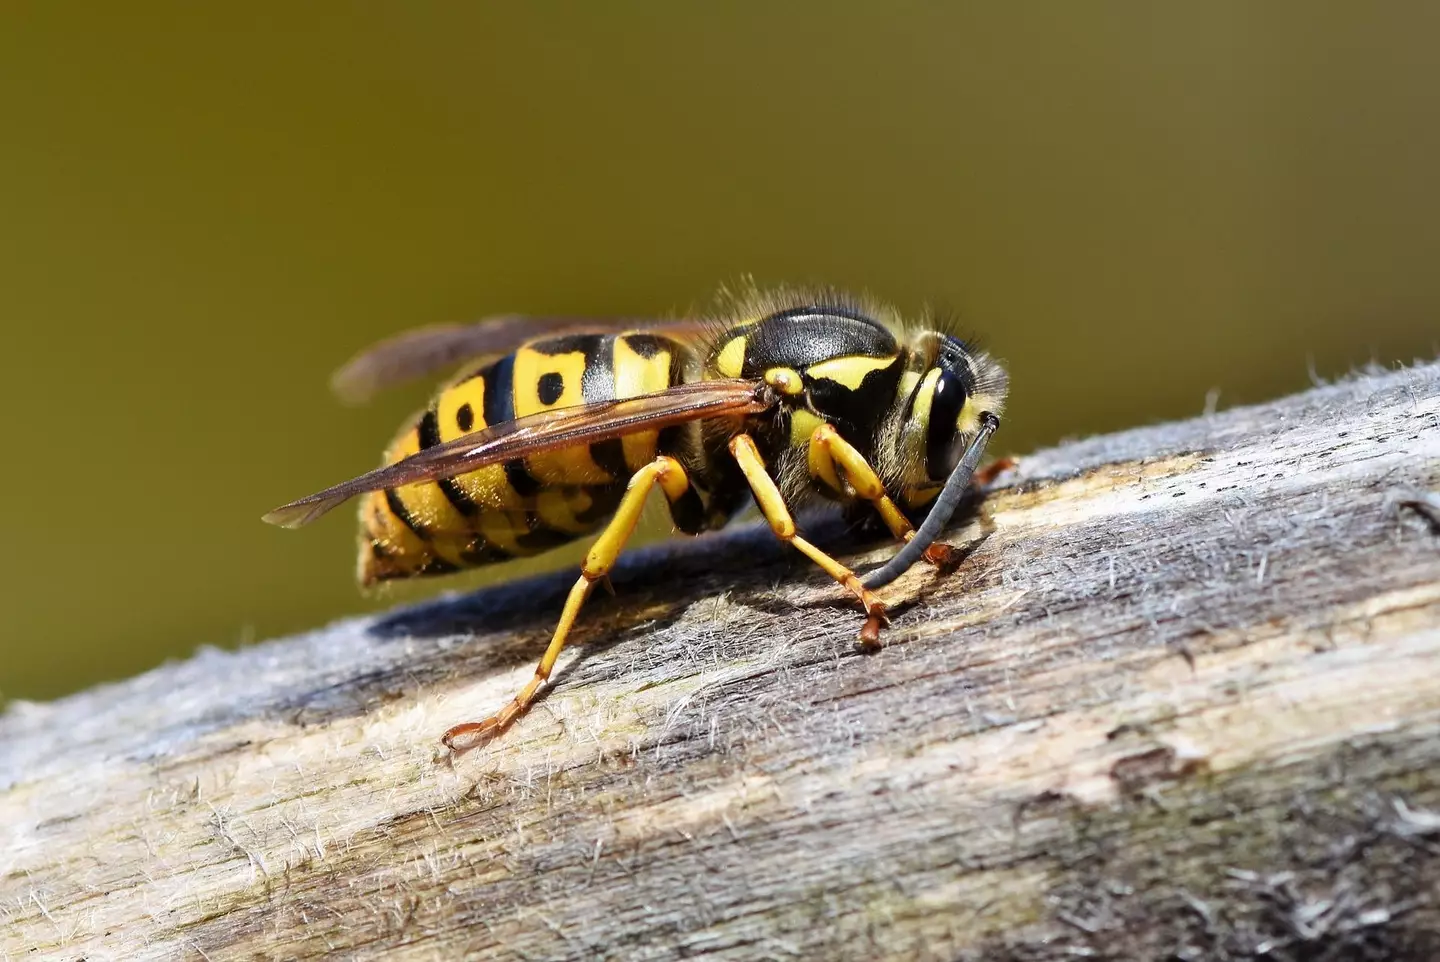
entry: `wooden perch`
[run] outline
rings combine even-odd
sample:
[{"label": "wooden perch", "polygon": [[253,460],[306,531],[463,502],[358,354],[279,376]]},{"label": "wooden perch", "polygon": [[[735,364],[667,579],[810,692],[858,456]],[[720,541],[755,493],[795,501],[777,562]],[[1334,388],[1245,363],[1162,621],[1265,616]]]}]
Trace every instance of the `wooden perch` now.
[{"label": "wooden perch", "polygon": [[[544,646],[573,572],[528,580],[229,652],[213,651],[50,704],[14,704],[0,720],[0,952],[7,959],[388,957],[538,959],[1437,959],[1440,950],[1440,536],[1425,494],[1440,486],[1440,364],[1366,375],[1274,403],[1065,445],[1027,457],[950,538],[975,549],[948,578],[918,568],[883,592],[897,610],[878,655],[854,650],[861,615],[825,575],[754,528],[635,553],[614,578],[620,597],[592,601],[547,698],[504,737],[451,762],[436,738],[451,723],[488,714],[514,693]],[[890,544],[851,545],[847,553],[862,570],[891,553]]]}]

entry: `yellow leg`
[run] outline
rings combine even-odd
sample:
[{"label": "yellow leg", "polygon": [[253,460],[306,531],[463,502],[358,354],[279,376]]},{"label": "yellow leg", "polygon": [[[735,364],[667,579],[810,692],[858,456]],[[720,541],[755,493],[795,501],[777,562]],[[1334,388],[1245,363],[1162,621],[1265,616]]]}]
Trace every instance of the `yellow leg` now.
[{"label": "yellow leg", "polygon": [[670,501],[678,500],[690,487],[684,468],[673,458],[662,455],[635,473],[631,478],[616,513],[591,547],[582,566],[582,573],[570,591],[551,641],[529,681],[500,712],[482,721],[465,723],[452,727],[441,738],[447,748],[455,749],[455,739],[462,737],[480,738],[500,732],[527,710],[552,671],[581,608],[597,582],[608,582],[608,575],[638,523],[646,499],[653,487],[658,483]]},{"label": "yellow leg", "polygon": [[[880,478],[861,453],[842,437],[833,425],[824,422],[812,432],[807,452],[810,474],[839,492],[844,490],[836,470],[837,466],[842,470],[857,495],[871,504],[897,539],[907,542],[915,536],[915,529],[889,496]],[[951,546],[938,542],[928,547],[924,555],[925,559],[938,567],[952,563],[956,553]]]},{"label": "yellow leg", "polygon": [[874,593],[866,589],[851,570],[799,536],[793,519],[776,484],[769,474],[754,441],[749,435],[741,434],[731,440],[729,448],[750,485],[758,506],[777,537],[801,551],[857,597],[866,610],[867,618],[858,638],[868,647],[878,644],[880,628],[887,624],[884,605]]}]

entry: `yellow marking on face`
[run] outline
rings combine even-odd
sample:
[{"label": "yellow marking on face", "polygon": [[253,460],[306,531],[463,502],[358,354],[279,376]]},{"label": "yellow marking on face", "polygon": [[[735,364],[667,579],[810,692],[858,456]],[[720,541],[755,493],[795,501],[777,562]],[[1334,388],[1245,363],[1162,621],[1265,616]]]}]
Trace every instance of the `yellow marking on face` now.
[{"label": "yellow marking on face", "polygon": [[912,422],[922,427],[927,427],[936,383],[942,372],[937,368],[929,371],[922,380],[912,408]]},{"label": "yellow marking on face", "polygon": [[[622,335],[616,339],[614,353],[614,379],[617,399],[661,392],[670,386],[670,369],[671,355],[669,351],[660,351],[647,358],[634,350]],[[658,445],[658,433],[653,431],[624,436],[621,440],[626,465],[633,473],[655,458]]]},{"label": "yellow marking on face", "polygon": [[875,371],[887,368],[898,360],[898,356],[882,357],[873,357],[861,355],[855,355],[835,358],[812,365],[806,371],[813,378],[823,378],[833,381],[851,389],[858,389],[866,376]]},{"label": "yellow marking on face", "polygon": [[[531,414],[584,404],[582,382],[585,369],[585,355],[582,350],[553,356],[523,347],[516,351],[513,371],[514,412],[517,419]],[[599,467],[590,456],[588,445],[579,445],[526,458],[526,465],[531,475],[544,485],[602,484],[611,480],[609,474]],[[542,389],[549,392],[542,398]]]},{"label": "yellow marking on face", "polygon": [[798,371],[790,368],[780,367],[767,369],[764,375],[764,382],[784,395],[796,395],[802,392],[804,388],[802,378]]},{"label": "yellow marking on face", "polygon": [[747,347],[747,338],[742,335],[734,338],[725,345],[716,357],[715,366],[717,371],[723,376],[729,378],[737,378],[741,375]]},{"label": "yellow marking on face", "polygon": [[980,410],[976,404],[974,398],[967,398],[957,418],[956,426],[959,433],[968,434],[978,431],[979,427],[979,416]]},{"label": "yellow marking on face", "polygon": [[823,424],[823,420],[811,412],[801,409],[793,411],[791,415],[790,438],[791,445],[795,447],[803,447],[809,445],[811,436],[816,428]]},{"label": "yellow marking on face", "polygon": [[984,412],[989,411],[994,412],[998,406],[995,398],[987,395],[977,395],[967,399],[957,418],[957,430],[966,434],[972,434],[978,432],[981,424],[980,415]]}]

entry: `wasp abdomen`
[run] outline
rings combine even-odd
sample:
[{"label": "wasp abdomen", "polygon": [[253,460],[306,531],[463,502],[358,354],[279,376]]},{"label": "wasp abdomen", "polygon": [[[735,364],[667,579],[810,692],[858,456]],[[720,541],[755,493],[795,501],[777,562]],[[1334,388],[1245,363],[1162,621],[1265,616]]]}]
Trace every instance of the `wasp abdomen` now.
[{"label": "wasp abdomen", "polygon": [[[631,475],[656,457],[660,443],[655,431],[576,446],[486,467],[453,477],[372,492],[361,506],[362,538],[359,565],[361,582],[449,572],[544,552],[594,530],[613,512]],[[388,448],[383,459],[387,465],[430,447],[500,423],[547,410],[662,391],[683,379],[683,347],[667,337],[646,333],[574,334],[538,340],[464,375],[443,388],[428,407]]]}]

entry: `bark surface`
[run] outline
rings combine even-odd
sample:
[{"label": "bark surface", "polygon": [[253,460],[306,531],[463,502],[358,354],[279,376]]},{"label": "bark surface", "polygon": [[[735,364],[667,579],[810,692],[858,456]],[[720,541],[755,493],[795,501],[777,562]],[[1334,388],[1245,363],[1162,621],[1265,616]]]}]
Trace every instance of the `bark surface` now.
[{"label": "bark surface", "polygon": [[[548,696],[502,739],[450,761],[436,740],[449,724],[491,713],[520,686],[543,649],[574,571],[518,582],[229,652],[213,651],[50,704],[12,704],[0,719],[0,956],[11,959],[386,957],[404,959],[1434,959],[1440,956],[1440,515],[1426,494],[1440,487],[1440,364],[1361,376],[1274,403],[1064,445],[1026,457],[949,536],[974,550],[948,577],[918,567],[882,593],[896,607],[884,650],[867,656],[853,646],[862,617],[838,587],[756,527],[633,553],[614,575],[619,599],[597,598],[586,608]],[[863,570],[895,550],[888,543],[851,541],[831,523],[825,542]]]}]

